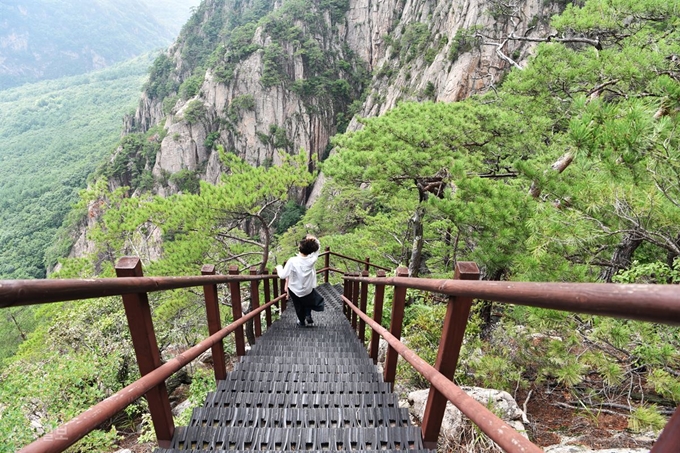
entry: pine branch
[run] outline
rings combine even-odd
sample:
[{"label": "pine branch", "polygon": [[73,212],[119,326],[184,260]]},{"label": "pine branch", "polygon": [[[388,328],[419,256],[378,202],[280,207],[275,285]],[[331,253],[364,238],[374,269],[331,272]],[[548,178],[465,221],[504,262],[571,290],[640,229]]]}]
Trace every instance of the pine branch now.
[{"label": "pine branch", "polygon": [[264,248],[264,244],[262,244],[256,241],[250,240],[252,239],[242,238],[236,236],[224,233],[218,233],[217,236],[223,238],[235,240],[239,242],[245,243],[260,247],[260,248]]},{"label": "pine branch", "polygon": [[597,49],[602,51],[602,47],[599,38],[593,39],[582,37],[559,37],[555,34],[542,38],[520,36],[516,36],[513,31],[506,39],[507,40],[531,42],[548,42],[571,43],[576,43],[587,44],[591,45]]}]

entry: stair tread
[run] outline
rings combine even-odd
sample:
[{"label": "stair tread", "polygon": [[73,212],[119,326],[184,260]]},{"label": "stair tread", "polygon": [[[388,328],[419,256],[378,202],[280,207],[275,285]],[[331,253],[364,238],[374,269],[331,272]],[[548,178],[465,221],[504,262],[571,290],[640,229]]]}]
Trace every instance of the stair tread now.
[{"label": "stair tread", "polygon": [[323,284],[317,288],[326,299],[326,311],[312,314],[316,324],[310,328],[296,327],[297,318],[292,307],[281,315],[234,366],[213,392],[208,393],[204,405],[194,409],[188,427],[177,427],[170,448],[157,448],[154,453],[197,453],[205,451],[224,451],[250,453],[349,450],[362,453],[404,453],[436,453],[423,448],[420,428],[412,425],[407,410],[399,407],[398,396],[393,393],[391,384],[384,382],[374,363],[368,356],[365,344],[360,341],[342,313],[341,285]]},{"label": "stair tread", "polygon": [[259,428],[227,427],[182,427],[177,428],[170,448],[189,449],[193,448],[235,450],[321,450],[325,449],[336,450],[407,449],[423,449],[419,427],[410,427],[340,428]]},{"label": "stair tread", "polygon": [[277,408],[273,409],[255,408],[197,408],[193,410],[189,426],[236,427],[270,428],[291,427],[327,427],[331,428],[344,427],[366,427],[389,426],[400,427],[409,426],[409,416],[407,408],[347,408],[319,409]]},{"label": "stair tread", "polygon": [[317,382],[301,381],[297,382],[283,381],[251,381],[229,380],[223,380],[218,382],[216,393],[222,392],[234,394],[238,392],[249,393],[273,393],[271,394],[284,393],[288,394],[295,393],[322,393],[330,394],[334,393],[357,394],[380,393],[390,393],[392,389],[390,383],[380,382]]}]

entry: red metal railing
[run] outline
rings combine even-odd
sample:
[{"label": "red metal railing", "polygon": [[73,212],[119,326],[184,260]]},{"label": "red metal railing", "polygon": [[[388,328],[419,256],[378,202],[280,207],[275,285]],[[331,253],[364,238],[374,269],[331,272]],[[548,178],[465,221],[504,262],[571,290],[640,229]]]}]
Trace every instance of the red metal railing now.
[{"label": "red metal railing", "polygon": [[[474,298],[583,313],[621,317],[680,326],[680,291],[676,285],[634,285],[485,282],[479,281],[479,271],[474,263],[458,263],[453,280],[408,278],[405,268],[397,269],[396,277],[386,277],[383,267],[332,252],[328,248],[323,253],[324,267],[318,271],[328,281],[330,272],[344,273],[330,266],[330,256],[353,262],[364,269],[360,274],[344,274],[344,307],[348,319],[363,342],[367,325],[371,328],[370,356],[377,362],[379,336],[383,336],[389,345],[384,370],[386,382],[394,382],[398,356],[403,357],[432,384],[422,425],[423,439],[428,447],[435,448],[446,401],[451,401],[503,449],[509,452],[537,452],[542,451],[469,396],[452,382],[472,302]],[[215,275],[214,266],[204,266],[200,277],[143,277],[139,260],[127,257],[120,260],[116,267],[118,279],[0,281],[0,308],[117,295],[122,296],[142,378],[21,450],[25,452],[61,452],[146,393],[159,445],[168,446],[174,430],[164,380],[212,347],[216,380],[226,377],[222,340],[232,332],[235,336],[237,355],[245,352],[242,326],[252,318],[256,337],[261,334],[260,315],[264,310],[267,328],[272,322],[271,305],[281,301],[281,310],[285,309],[284,281],[271,283],[275,275],[258,275],[254,268],[249,275],[240,275],[234,266],[228,275]],[[184,288],[203,286],[210,337],[166,363],[161,364],[148,304],[147,292]],[[448,307],[436,362],[432,367],[400,342],[406,296],[409,288],[448,295]],[[680,441],[680,411],[676,410],[651,452],[676,452]],[[224,329],[220,323],[216,284],[229,284],[235,321]],[[394,287],[390,330],[381,325],[386,286]],[[241,282],[250,282],[252,311],[243,317],[240,309],[240,286]],[[374,286],[373,317],[366,315],[369,284]],[[260,305],[258,284],[263,281],[264,302]],[[378,268],[377,277],[368,277],[369,268]]]},{"label": "red metal railing", "polygon": [[[201,277],[143,277],[140,260],[133,257],[124,257],[116,264],[116,272],[119,278],[78,280],[32,280],[0,281],[0,308],[24,305],[77,300],[118,295],[122,297],[140,372],[141,378],[133,383],[22,449],[21,453],[61,452],[141,397],[146,396],[159,446],[168,448],[174,431],[174,425],[165,383],[166,379],[212,347],[215,379],[223,379],[227,376],[222,339],[234,332],[237,355],[245,355],[243,325],[252,318],[256,337],[261,336],[260,315],[264,310],[266,326],[270,327],[272,320],[271,306],[279,302],[284,310],[286,297],[282,290],[283,282],[273,285],[274,298],[270,299],[272,280],[278,280],[276,275],[258,275],[256,269],[250,269],[250,275],[238,275],[237,267],[231,267],[228,275],[215,275],[214,265],[203,266]],[[149,292],[200,286],[204,289],[209,337],[162,365],[156,340],[147,294]],[[217,291],[217,284],[228,284],[230,288],[234,322],[223,328],[220,321]],[[244,316],[241,312],[241,282],[249,282],[251,290],[251,312]],[[263,282],[264,302],[260,307],[258,284]]]},{"label": "red metal railing", "polygon": [[[486,408],[467,395],[452,382],[458,360],[472,301],[479,299],[581,313],[619,317],[680,326],[680,288],[675,285],[635,285],[501,282],[479,281],[479,270],[474,262],[458,262],[453,280],[408,278],[407,268],[397,268],[396,277],[386,278],[384,272],[378,272],[377,277],[369,278],[366,273],[345,275],[344,295],[345,313],[361,339],[365,338],[364,325],[368,324],[374,333],[371,337],[370,353],[372,360],[377,361],[379,336],[383,337],[389,344],[384,366],[384,381],[394,383],[398,355],[402,357],[430,382],[431,386],[422,423],[423,440],[426,448],[435,448],[447,401],[450,401],[478,426],[482,431],[507,452],[538,452],[542,451]],[[424,290],[448,296],[448,306],[435,366],[426,363],[400,341],[407,289]],[[652,449],[652,453],[680,452],[680,406],[675,412]],[[381,324],[385,286],[394,286],[390,330],[385,329]],[[367,296],[367,285],[375,285],[374,311],[372,319],[366,314]],[[357,316],[361,319],[361,323],[356,323]]]}]

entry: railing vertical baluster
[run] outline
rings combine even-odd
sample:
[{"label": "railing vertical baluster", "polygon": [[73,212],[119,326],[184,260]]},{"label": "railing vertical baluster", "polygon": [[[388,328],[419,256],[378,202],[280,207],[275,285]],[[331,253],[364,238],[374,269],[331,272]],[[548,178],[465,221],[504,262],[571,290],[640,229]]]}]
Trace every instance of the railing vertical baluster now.
[{"label": "railing vertical baluster", "polygon": [[327,283],[329,282],[329,278],[330,256],[330,247],[326,247],[325,250],[326,253],[324,261],[324,269],[325,267],[324,276],[324,282]]},{"label": "railing vertical baluster", "polygon": [[[367,305],[368,283],[364,282],[361,282],[360,291],[360,304],[359,309],[364,313],[366,313]],[[365,331],[366,323],[362,318],[359,323],[359,337],[363,345],[365,342]],[[368,277],[368,270],[364,270],[361,274],[362,277]]]},{"label": "railing vertical baluster", "polygon": [[[209,334],[212,335],[221,330],[221,325],[218,299],[217,284],[203,285],[207,320]],[[226,366],[223,341],[221,341],[212,346],[213,366],[216,380],[226,380]],[[215,275],[215,265],[204,265],[201,270],[202,275]]]},{"label": "railing vertical baluster", "polygon": [[[352,274],[344,274],[343,279],[343,296],[347,299],[351,299],[352,290],[351,289],[352,282],[345,278]],[[345,304],[343,300],[343,312],[348,320],[350,320],[350,310],[346,303]]]},{"label": "railing vertical baluster", "polygon": [[[274,270],[274,276],[275,276],[272,280],[272,284],[273,288],[274,298],[278,298],[280,294],[279,291],[278,277],[276,273],[276,270]],[[277,302],[276,306],[280,306],[278,302]]]},{"label": "railing vertical baluster", "polygon": [[[251,280],[251,310],[257,309],[260,305],[259,296],[259,280]],[[262,335],[261,324],[261,316],[257,316],[254,320],[254,332],[256,339]],[[258,271],[256,267],[250,267],[250,275],[258,275]]]},{"label": "railing vertical baluster", "polygon": [[[271,300],[271,296],[270,287],[271,282],[270,278],[265,278],[263,282],[264,296],[264,302],[267,303]],[[271,307],[267,307],[265,310],[265,317],[267,328],[268,330],[272,323],[272,318]],[[265,275],[269,275],[268,269],[265,269]]]},{"label": "railing vertical baluster", "polygon": [[[352,285],[352,297],[351,299],[354,305],[359,306],[359,296],[360,286],[358,281],[354,281]],[[358,324],[357,322],[358,316],[356,312],[352,311],[351,322],[352,327],[354,331],[358,333]],[[358,273],[353,273],[352,276],[356,277],[361,275]]]},{"label": "railing vertical baluster", "polygon": [[[373,320],[382,325],[382,317],[384,297],[385,285],[383,284],[375,284],[374,309],[374,313]],[[371,336],[370,357],[372,358],[374,363],[377,363],[378,356],[380,335],[377,335],[376,332],[372,331]],[[380,269],[377,273],[377,277],[385,277],[385,272]]]},{"label": "railing vertical baluster", "polygon": [[367,272],[371,271],[370,270],[370,257],[366,257],[365,262],[364,270]]},{"label": "railing vertical baluster", "polygon": [[[449,296],[448,301],[448,306],[436,361],[435,368],[452,381],[455,372],[473,299],[469,297],[461,297]],[[426,448],[432,449],[436,448],[439,433],[446,406],[447,399],[433,386],[431,385],[422,423],[423,442]],[[480,272],[475,262],[460,262],[456,264],[454,279],[465,280],[479,280]]]},{"label": "railing vertical baluster", "polygon": [[[391,319],[390,333],[398,339],[401,339],[405,305],[406,294],[407,290],[405,287],[395,286],[393,299]],[[392,346],[388,346],[385,362],[384,373],[384,381],[393,384],[395,379],[398,354]],[[404,267],[398,267],[396,274],[397,277],[408,277],[408,269]]]},{"label": "railing vertical baluster", "polygon": [[[286,280],[284,279],[278,279],[278,284],[281,296],[285,293],[286,293],[286,289],[285,284],[286,286]],[[285,311],[287,307],[287,297],[281,300],[281,312]],[[285,262],[284,265],[285,267]]]},{"label": "railing vertical baluster", "polygon": [[[241,299],[240,282],[236,281],[229,282],[232,303],[233,316],[234,322],[242,317],[242,310]],[[245,346],[243,326],[239,326],[234,332],[236,350],[237,356],[245,356]],[[237,266],[233,265],[229,267],[229,275],[238,275],[239,271]]]},{"label": "railing vertical baluster", "polygon": [[[139,369],[143,377],[161,365],[161,360],[153,325],[147,293],[124,294],[122,298]],[[160,448],[169,448],[175,428],[167,390],[164,381],[157,386],[147,392],[146,397],[158,442]],[[115,268],[117,277],[143,277],[140,258],[135,257],[123,257],[117,263]]]}]

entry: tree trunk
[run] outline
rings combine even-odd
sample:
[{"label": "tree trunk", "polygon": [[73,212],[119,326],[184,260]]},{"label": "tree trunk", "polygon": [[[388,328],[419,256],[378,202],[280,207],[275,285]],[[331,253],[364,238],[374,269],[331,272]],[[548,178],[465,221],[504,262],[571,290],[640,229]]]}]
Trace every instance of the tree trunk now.
[{"label": "tree trunk", "polygon": [[20,335],[23,341],[26,341],[27,338],[20,326],[10,308],[10,310],[7,311],[9,315]]},{"label": "tree trunk", "polygon": [[[244,327],[246,338],[248,342],[251,346],[254,346],[256,341],[254,330],[254,321],[251,319],[245,323]],[[251,312],[252,304],[249,300],[247,306],[242,302],[242,311],[244,316]]]},{"label": "tree trunk", "polygon": [[615,249],[612,257],[610,266],[604,268],[600,274],[599,279],[610,284],[613,277],[619,270],[629,268],[633,254],[643,241],[641,237],[635,232],[624,234],[621,242]]},{"label": "tree trunk", "polygon": [[[666,265],[667,263],[668,267],[672,269],[674,265],[675,259],[679,256],[676,252],[672,251],[668,251]],[[680,236],[676,238],[675,243],[679,248],[680,246]],[[670,283],[672,282],[668,282],[666,283]]]},{"label": "tree trunk", "polygon": [[[551,165],[551,169],[555,171],[560,174],[571,164],[574,158],[573,154],[571,152],[567,152]],[[538,185],[536,181],[533,181],[529,190],[529,194],[534,198],[538,198],[541,193],[541,189]]]},{"label": "tree trunk", "polygon": [[453,254],[451,249],[452,239],[452,232],[450,226],[445,232],[443,241],[445,246],[444,250],[443,262],[445,271],[449,272],[449,268],[452,262],[452,256]]},{"label": "tree trunk", "polygon": [[411,256],[408,269],[409,273],[409,277],[418,277],[422,261],[422,249],[424,244],[422,219],[424,212],[424,207],[420,203],[411,219],[412,224],[413,238]]}]

